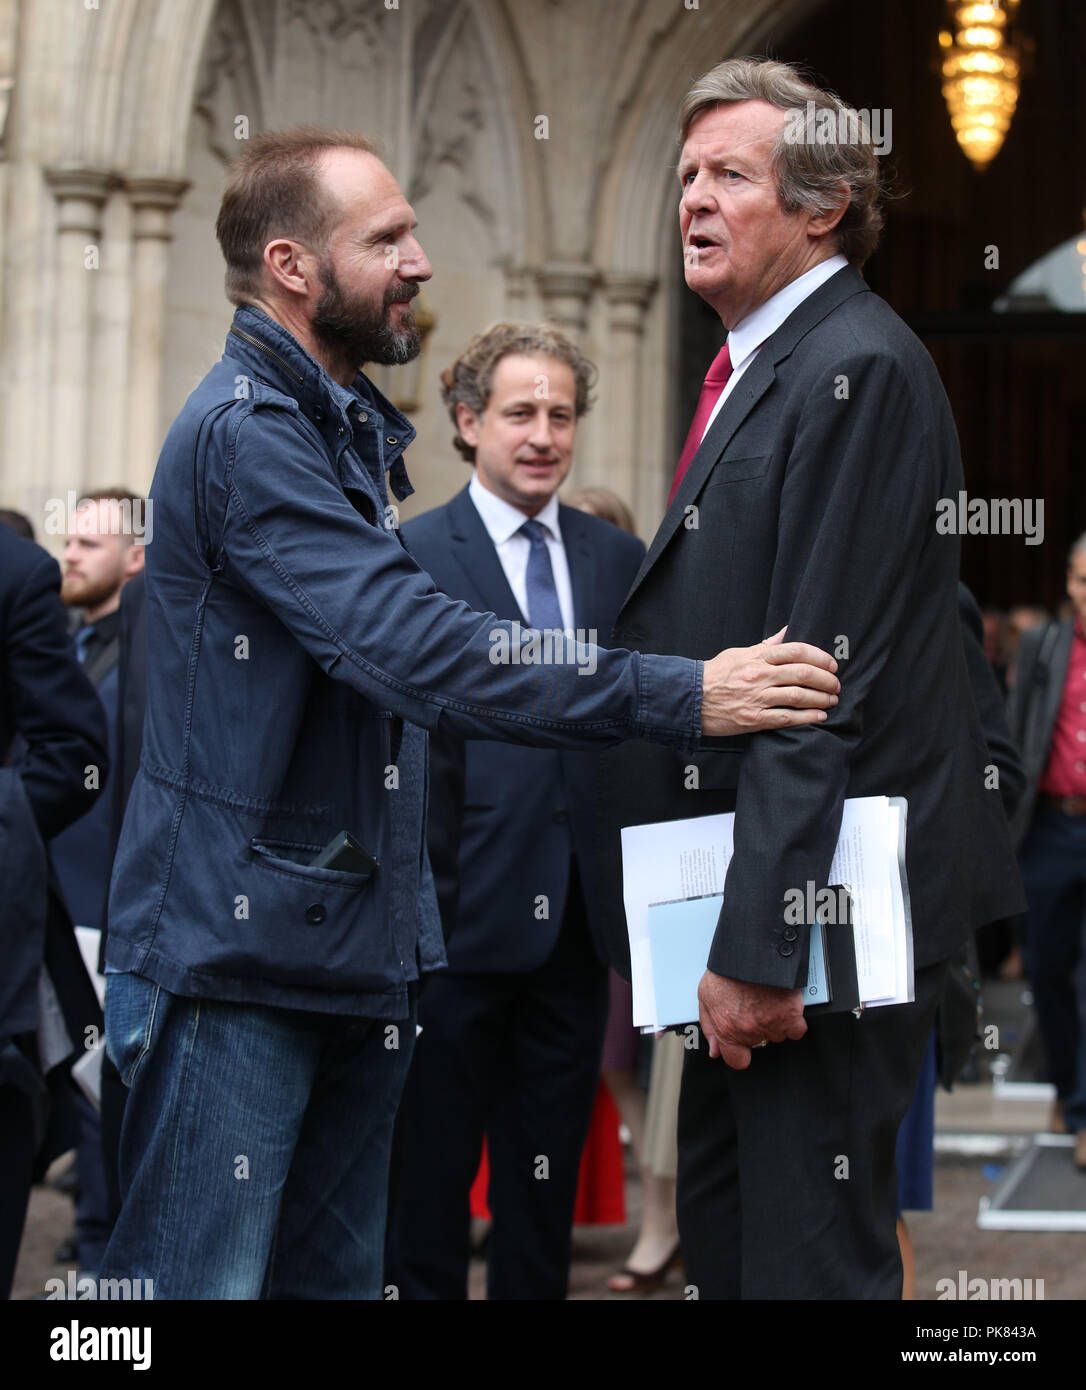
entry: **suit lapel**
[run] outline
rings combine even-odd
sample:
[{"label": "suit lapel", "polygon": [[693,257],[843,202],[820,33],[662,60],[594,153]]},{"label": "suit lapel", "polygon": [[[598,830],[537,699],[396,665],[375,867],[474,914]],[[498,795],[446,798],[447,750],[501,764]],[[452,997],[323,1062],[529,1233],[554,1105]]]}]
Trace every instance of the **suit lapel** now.
[{"label": "suit lapel", "polygon": [[574,626],[588,627],[596,596],[596,558],[595,551],[585,532],[581,513],[575,509],[559,505],[559,524],[570,574],[574,609],[573,618]]},{"label": "suit lapel", "polygon": [[625,601],[626,607],[684,520],[686,507],[692,503],[727,449],[736,431],[774,383],[777,365],[786,359],[804,336],[844,301],[869,289],[859,272],[849,264],[834,274],[800,304],[761,348],[721,408],[699,447],[646,554]]},{"label": "suit lapel", "polygon": [[453,557],[479,598],[479,607],[504,619],[518,619],[527,627],[529,622],[521,611],[512,591],[493,542],[471,498],[467,486],[447,504]]},{"label": "suit lapel", "polygon": [[721,408],[694,456],[644,558],[626,599],[628,603],[683,521],[688,507],[695,499],[741,424],[773,383],[775,372],[771,354],[763,350],[759,352]]}]

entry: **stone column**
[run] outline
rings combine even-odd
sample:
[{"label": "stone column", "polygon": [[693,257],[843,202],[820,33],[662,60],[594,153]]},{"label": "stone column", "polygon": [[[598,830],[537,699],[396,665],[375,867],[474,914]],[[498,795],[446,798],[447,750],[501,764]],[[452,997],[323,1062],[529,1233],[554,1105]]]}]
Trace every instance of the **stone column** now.
[{"label": "stone column", "polygon": [[605,375],[601,378],[600,393],[607,450],[607,476],[600,481],[618,492],[636,514],[640,514],[646,501],[646,470],[652,461],[646,460],[643,447],[644,433],[641,409],[645,396],[642,386],[642,346],[645,317],[657,285],[656,277],[641,274],[613,273],[603,278],[607,308],[607,342]]},{"label": "stone column", "polygon": [[597,267],[581,262],[549,262],[538,272],[538,281],[546,319],[577,338],[582,337],[587,326],[589,307],[598,277]]},{"label": "stone column", "polygon": [[125,188],[132,214],[131,314],[129,348],[130,369],[128,403],[127,453],[122,465],[126,482],[140,491],[147,491],[164,433],[161,411],[162,358],[165,351],[165,298],[172,215],[189,185],[188,181],[157,176],[139,176],[126,179]]},{"label": "stone column", "polygon": [[49,445],[40,460],[42,482],[41,499],[65,496],[69,487],[78,491],[86,485],[89,422],[88,399],[93,386],[93,369],[89,349],[101,247],[102,211],[115,177],[104,170],[62,166],[44,170],[57,202],[56,235],[56,266],[49,420]]}]

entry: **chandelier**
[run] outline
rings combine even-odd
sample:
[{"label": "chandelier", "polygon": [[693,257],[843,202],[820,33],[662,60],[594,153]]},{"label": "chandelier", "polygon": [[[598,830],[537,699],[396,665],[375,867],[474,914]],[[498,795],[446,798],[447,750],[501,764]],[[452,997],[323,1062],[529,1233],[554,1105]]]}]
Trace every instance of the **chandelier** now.
[{"label": "chandelier", "polygon": [[954,32],[940,32],[942,88],[959,145],[977,170],[983,170],[1000,149],[1014,113],[1018,97],[1020,68],[1018,49],[1007,41],[1006,30],[1011,16],[1017,11],[1019,0],[991,0],[987,3],[975,3],[971,0],[948,0]]}]

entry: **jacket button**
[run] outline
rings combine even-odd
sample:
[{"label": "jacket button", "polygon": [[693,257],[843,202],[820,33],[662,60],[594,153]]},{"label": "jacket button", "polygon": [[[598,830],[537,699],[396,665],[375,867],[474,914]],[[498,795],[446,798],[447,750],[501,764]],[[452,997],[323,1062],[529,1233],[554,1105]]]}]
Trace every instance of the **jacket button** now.
[{"label": "jacket button", "polygon": [[783,940],[786,942],[795,942],[798,938],[798,931],[793,927],[786,927],[782,933]]},{"label": "jacket button", "polygon": [[568,812],[564,809],[557,809],[552,814],[552,822],[560,825],[568,823],[569,818]]},{"label": "jacket button", "polygon": [[320,903],[316,903],[307,907],[305,915],[308,923],[314,925],[318,925],[325,921],[327,914],[326,907]]},{"label": "jacket button", "polygon": [[783,957],[791,956],[794,952],[795,948],[791,943],[786,943],[778,946],[778,953]]}]

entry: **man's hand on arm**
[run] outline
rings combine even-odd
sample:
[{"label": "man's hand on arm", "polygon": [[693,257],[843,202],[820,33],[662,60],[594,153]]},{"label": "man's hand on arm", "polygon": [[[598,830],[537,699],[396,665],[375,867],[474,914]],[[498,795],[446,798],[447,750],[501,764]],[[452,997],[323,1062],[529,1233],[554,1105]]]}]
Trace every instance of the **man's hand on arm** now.
[{"label": "man's hand on arm", "polygon": [[837,704],[840,684],[836,677],[837,661],[820,648],[801,642],[785,642],[783,627],[777,634],[750,648],[729,648],[704,663],[702,714],[702,735],[726,736],[823,722],[827,717],[825,711]]},{"label": "man's hand on arm", "polygon": [[698,987],[699,1021],[708,1043],[711,1058],[721,1057],[731,1067],[742,1071],[752,1063],[752,1049],[766,1043],[801,1039],[808,1029],[803,1014],[803,991],[731,980],[707,969]]}]

